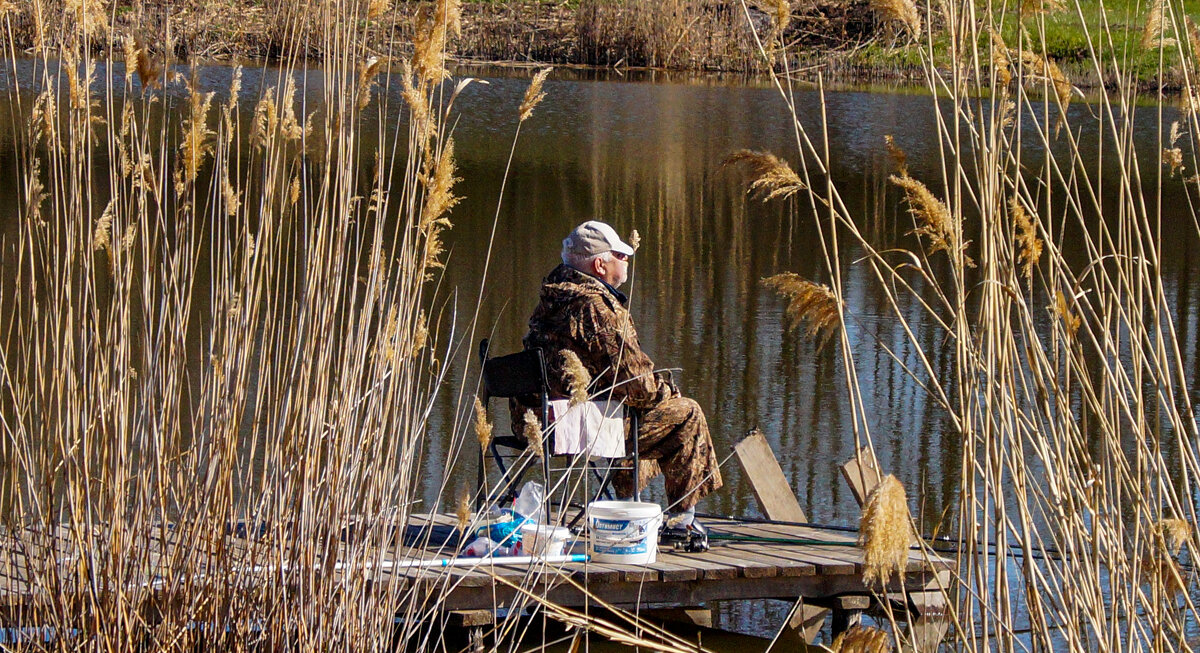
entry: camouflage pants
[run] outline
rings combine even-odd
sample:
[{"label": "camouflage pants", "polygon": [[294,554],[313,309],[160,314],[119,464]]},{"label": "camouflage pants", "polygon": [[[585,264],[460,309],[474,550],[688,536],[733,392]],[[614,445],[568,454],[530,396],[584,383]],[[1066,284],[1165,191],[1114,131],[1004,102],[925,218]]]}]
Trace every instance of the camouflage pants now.
[{"label": "camouflage pants", "polygon": [[[640,462],[639,487],[645,487],[648,482],[660,473],[665,475],[666,494],[672,511],[682,511],[694,506],[700,499],[721,487],[723,483],[706,420],[700,406],[690,398],[677,396],[666,400],[642,414],[638,441]],[[613,482],[619,497],[632,496],[632,471],[623,471],[616,474]],[[632,452],[632,442],[627,442],[627,450]]]}]

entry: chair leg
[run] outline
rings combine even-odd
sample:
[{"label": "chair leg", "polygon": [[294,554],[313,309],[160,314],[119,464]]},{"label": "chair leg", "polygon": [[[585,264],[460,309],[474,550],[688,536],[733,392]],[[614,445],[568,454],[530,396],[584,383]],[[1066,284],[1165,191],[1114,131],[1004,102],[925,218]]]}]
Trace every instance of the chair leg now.
[{"label": "chair leg", "polygon": [[634,501],[640,501],[640,467],[639,446],[638,442],[640,433],[640,414],[636,411],[631,411],[630,426],[632,435],[633,447],[633,495]]}]

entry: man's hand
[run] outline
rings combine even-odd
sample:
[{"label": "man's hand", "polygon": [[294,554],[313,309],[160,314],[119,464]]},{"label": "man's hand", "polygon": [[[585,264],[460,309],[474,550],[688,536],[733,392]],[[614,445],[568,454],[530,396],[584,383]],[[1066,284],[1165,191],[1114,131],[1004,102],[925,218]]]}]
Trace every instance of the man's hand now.
[{"label": "man's hand", "polygon": [[681,393],[674,382],[670,371],[666,371],[656,373],[656,377],[658,382],[657,398],[660,403],[665,400],[680,397]]}]

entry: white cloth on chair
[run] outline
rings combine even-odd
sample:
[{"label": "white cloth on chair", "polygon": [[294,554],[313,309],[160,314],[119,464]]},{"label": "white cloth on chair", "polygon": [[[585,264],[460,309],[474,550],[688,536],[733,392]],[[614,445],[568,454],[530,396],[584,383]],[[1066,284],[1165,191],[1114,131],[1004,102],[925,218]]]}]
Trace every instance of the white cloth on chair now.
[{"label": "white cloth on chair", "polygon": [[554,428],[554,455],[586,453],[592,457],[618,458],[625,456],[625,431],[622,404],[618,401],[587,401],[571,406],[568,399],[555,399],[550,401]]}]

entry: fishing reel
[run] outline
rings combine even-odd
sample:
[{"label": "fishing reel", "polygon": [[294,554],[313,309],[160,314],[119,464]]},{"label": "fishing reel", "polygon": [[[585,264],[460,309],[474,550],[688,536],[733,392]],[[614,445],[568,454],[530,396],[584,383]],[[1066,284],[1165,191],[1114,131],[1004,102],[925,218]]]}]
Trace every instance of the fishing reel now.
[{"label": "fishing reel", "polygon": [[664,527],[659,533],[659,544],[664,547],[668,546],[675,550],[691,553],[698,553],[708,551],[710,547],[707,532],[689,527]]}]

